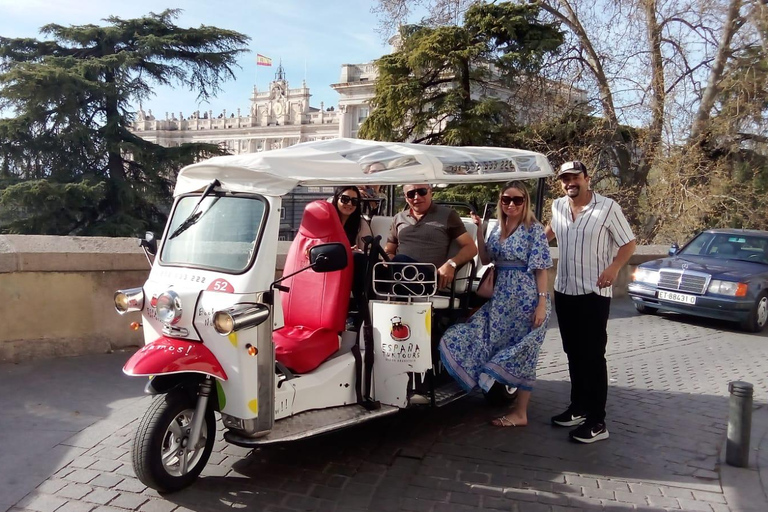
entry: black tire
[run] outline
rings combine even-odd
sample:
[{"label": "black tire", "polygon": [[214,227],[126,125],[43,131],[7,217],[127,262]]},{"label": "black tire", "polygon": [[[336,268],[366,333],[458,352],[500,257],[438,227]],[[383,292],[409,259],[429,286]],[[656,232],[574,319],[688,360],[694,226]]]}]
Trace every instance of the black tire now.
[{"label": "black tire", "polygon": [[645,305],[645,304],[637,302],[634,303],[635,308],[639,313],[644,314],[655,314],[658,312],[658,308]]},{"label": "black tire", "polygon": [[742,322],[741,325],[742,329],[749,332],[757,333],[762,331],[768,323],[768,291],[763,291],[756,300],[747,319]]},{"label": "black tire", "polygon": [[187,487],[195,481],[208,461],[214,445],[216,430],[215,418],[212,408],[207,411],[202,425],[200,442],[205,444],[189,454],[188,459],[192,464],[182,475],[180,466],[177,470],[172,469],[174,460],[169,461],[167,467],[163,460],[163,452],[170,452],[172,447],[184,443],[195,407],[195,398],[182,389],[174,389],[168,393],[155,398],[141,420],[135,435],[133,445],[133,468],[140,481],[149,487],[161,492],[174,492]]},{"label": "black tire", "polygon": [[517,389],[508,387],[497,382],[494,383],[488,392],[483,392],[486,402],[492,406],[502,406],[511,404],[517,397]]}]

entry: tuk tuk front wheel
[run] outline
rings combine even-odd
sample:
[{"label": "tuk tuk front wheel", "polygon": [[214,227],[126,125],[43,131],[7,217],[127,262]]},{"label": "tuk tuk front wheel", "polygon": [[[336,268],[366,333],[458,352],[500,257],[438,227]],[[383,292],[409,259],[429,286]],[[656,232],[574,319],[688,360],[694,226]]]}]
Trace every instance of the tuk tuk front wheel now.
[{"label": "tuk tuk front wheel", "polygon": [[133,465],[135,473],[142,483],[160,492],[174,492],[187,487],[195,481],[203,469],[209,458],[215,441],[215,417],[212,409],[208,409],[203,420],[199,441],[195,447],[187,445],[196,405],[194,397],[180,388],[155,398],[140,422],[133,442]]}]

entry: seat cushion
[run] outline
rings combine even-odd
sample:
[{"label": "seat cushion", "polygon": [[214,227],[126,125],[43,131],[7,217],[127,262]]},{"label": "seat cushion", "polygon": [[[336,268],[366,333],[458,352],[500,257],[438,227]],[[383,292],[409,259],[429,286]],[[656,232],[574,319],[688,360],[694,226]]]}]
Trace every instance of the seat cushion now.
[{"label": "seat cushion", "polygon": [[339,337],[337,331],[323,328],[317,329],[311,329],[299,326],[287,326],[273,332],[273,338],[275,345],[275,356],[277,360],[295,373],[304,373],[313,370],[339,349]]}]

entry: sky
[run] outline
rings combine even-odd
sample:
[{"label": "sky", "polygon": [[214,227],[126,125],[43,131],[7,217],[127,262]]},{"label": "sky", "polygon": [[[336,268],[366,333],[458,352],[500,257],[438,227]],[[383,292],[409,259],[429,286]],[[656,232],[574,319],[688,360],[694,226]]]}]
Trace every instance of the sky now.
[{"label": "sky", "polygon": [[[39,28],[49,23],[65,25],[103,24],[101,20],[112,15],[125,19],[133,18],[170,8],[184,10],[174,23],[181,27],[195,27],[206,25],[238,31],[250,37],[249,51],[239,57],[240,69],[235,69],[236,79],[225,82],[218,96],[205,103],[198,103],[197,94],[181,88],[155,87],[156,95],[141,106],[146,111],[151,109],[156,118],[164,118],[166,112],[181,113],[186,117],[196,110],[235,113],[239,107],[244,114],[249,111],[251,94],[255,84],[259,90],[266,90],[281,60],[290,88],[299,88],[305,78],[312,95],[310,104],[318,108],[323,101],[326,108],[338,105],[338,95],[329,85],[340,81],[341,64],[366,63],[389,52],[389,47],[376,31],[377,19],[371,12],[372,0],[249,0],[237,2],[229,0],[178,0],[174,2],[158,0],[0,0],[0,36],[41,38]],[[272,58],[272,67],[256,66],[257,53]]]}]

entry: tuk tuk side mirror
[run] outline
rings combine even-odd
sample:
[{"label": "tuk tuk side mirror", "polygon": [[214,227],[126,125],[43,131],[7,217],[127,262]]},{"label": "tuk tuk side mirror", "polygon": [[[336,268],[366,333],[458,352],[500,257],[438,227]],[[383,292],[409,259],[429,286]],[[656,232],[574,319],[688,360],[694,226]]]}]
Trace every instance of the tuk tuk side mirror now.
[{"label": "tuk tuk side mirror", "polygon": [[670,256],[674,256],[679,250],[679,246],[675,241],[670,247],[668,254]]},{"label": "tuk tuk side mirror", "polygon": [[153,232],[149,231],[145,233],[144,239],[140,240],[140,247],[144,248],[150,255],[155,256],[157,252],[157,241]]},{"label": "tuk tuk side mirror", "polygon": [[348,263],[347,253],[343,244],[339,243],[327,243],[314,246],[309,250],[309,259],[311,267],[314,271],[322,273],[340,270],[346,267]]}]

